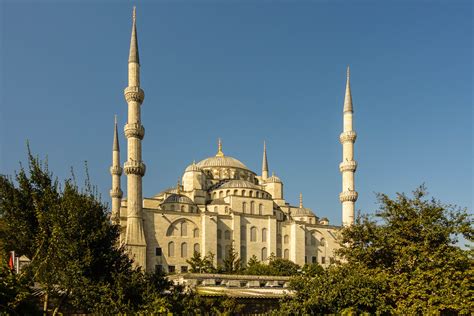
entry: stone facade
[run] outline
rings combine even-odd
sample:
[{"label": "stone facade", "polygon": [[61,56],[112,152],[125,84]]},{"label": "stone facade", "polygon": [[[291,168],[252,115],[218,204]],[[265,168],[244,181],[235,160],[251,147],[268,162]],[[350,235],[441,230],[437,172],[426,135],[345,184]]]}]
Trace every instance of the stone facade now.
[{"label": "stone facade", "polygon": [[[128,120],[124,130],[127,141],[127,159],[123,169],[127,176],[127,198],[122,198],[120,183],[121,173],[117,129],[114,130],[112,177],[112,217],[121,227],[121,241],[136,264],[148,271],[159,268],[167,272],[186,272],[188,268],[186,261],[196,251],[203,255],[214,254],[215,265],[222,265],[227,254],[233,246],[245,264],[253,255],[265,262],[271,255],[291,260],[299,265],[316,262],[327,267],[334,258],[334,251],[338,248],[337,237],[341,227],[330,225],[327,218],[320,218],[310,208],[304,207],[302,195],[298,206],[293,206],[285,201],[283,181],[275,175],[269,176],[266,143],[263,151],[262,170],[260,175],[250,169],[238,159],[224,155],[220,139],[217,154],[185,168],[180,183],[149,198],[142,198],[142,178],[145,174],[145,166],[142,161],[141,142],[144,136],[144,129],[141,123],[140,110],[145,95],[140,86],[140,68],[135,13],[134,8],[129,63],[129,83],[124,93],[128,106]],[[347,90],[344,108],[344,131],[340,138],[344,147],[343,161],[339,168],[343,176],[343,191],[340,196],[343,207],[343,224],[350,224],[353,219],[353,210],[357,194],[354,190],[354,175],[356,164],[353,158],[353,146],[356,134],[352,130],[352,103],[348,104]]]}]

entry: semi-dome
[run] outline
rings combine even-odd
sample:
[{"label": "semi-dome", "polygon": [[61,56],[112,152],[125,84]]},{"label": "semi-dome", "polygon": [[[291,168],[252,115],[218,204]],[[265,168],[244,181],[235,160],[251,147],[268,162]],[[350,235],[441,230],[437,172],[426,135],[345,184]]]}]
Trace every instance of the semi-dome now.
[{"label": "semi-dome", "polygon": [[293,217],[294,216],[315,216],[313,212],[310,209],[306,208],[299,208],[292,212]]},{"label": "semi-dome", "polygon": [[166,198],[163,202],[164,203],[179,203],[190,204],[194,204],[194,202],[188,197],[184,195],[180,194],[172,194]]},{"label": "semi-dome", "polygon": [[275,175],[273,173],[273,175],[265,180],[265,182],[270,183],[282,183],[281,179]]},{"label": "semi-dome", "polygon": [[185,170],[185,172],[197,172],[202,171],[200,167],[194,162],[192,164],[188,166]]},{"label": "semi-dome", "polygon": [[230,181],[224,182],[223,184],[217,187],[217,189],[234,188],[244,188],[260,190],[262,189],[259,186],[247,181],[243,180],[232,180]]}]

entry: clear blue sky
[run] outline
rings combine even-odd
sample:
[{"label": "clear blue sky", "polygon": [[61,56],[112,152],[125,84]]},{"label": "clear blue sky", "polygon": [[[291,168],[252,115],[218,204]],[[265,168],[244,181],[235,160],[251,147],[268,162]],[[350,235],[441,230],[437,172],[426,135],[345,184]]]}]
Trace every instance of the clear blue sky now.
[{"label": "clear blue sky", "polygon": [[[356,156],[359,166],[356,175],[356,187],[359,192],[357,208],[372,213],[376,208],[375,192],[408,192],[425,182],[430,193],[443,201],[472,209],[473,189],[473,166],[472,137],[473,9],[471,1],[141,1],[135,3],[122,1],[1,1],[0,173],[12,174],[26,158],[26,139],[30,141],[33,152],[48,159],[50,169],[61,179],[69,176],[71,167],[83,178],[83,162],[87,160],[92,182],[98,186],[104,201],[109,201],[111,150],[114,113],[118,115],[121,132],[126,118],[127,106],[122,95],[127,82],[127,63],[133,3],[137,5],[139,42],[142,67],[142,85],[146,95],[141,117],[146,130],[142,153],[148,170],[144,179],[144,196],[150,196],[175,183],[187,165],[215,154],[217,137],[222,137],[225,154],[236,157],[253,170],[260,172],[263,140],[267,140],[270,169],[284,180],[286,200],[296,205],[299,192],[303,192],[305,204],[337,225],[341,220],[341,207],[338,198],[342,183],[337,164],[341,161],[341,147],[338,138],[341,128],[346,66],[350,64],[357,139]],[[124,135],[120,133],[123,164],[126,148]],[[124,176],[121,185],[127,188]]]}]

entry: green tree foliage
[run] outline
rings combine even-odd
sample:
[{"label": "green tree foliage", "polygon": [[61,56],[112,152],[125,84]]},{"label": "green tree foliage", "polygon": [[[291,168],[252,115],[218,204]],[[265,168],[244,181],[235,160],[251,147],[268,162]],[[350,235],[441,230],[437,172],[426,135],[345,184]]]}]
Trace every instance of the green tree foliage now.
[{"label": "green tree foliage", "polygon": [[224,267],[223,265],[224,273],[231,274],[239,273],[241,270],[241,260],[239,257],[239,255],[234,248],[233,243],[232,246],[231,246],[226,254],[224,261],[223,259]]},{"label": "green tree foliage", "polygon": [[216,269],[213,264],[214,260],[214,254],[210,252],[205,256],[203,258],[199,252],[194,252],[192,257],[186,261],[190,266],[190,272],[193,273],[216,273]]},{"label": "green tree foliage", "polygon": [[303,276],[293,280],[292,285],[297,294],[295,299],[286,300],[281,306],[286,312],[317,313],[338,313],[349,310],[354,312],[387,313],[406,315],[437,314],[469,314],[474,308],[474,298],[471,289],[473,270],[472,251],[463,249],[456,245],[458,235],[472,241],[473,232],[472,221],[466,210],[443,204],[435,199],[427,199],[425,187],[419,187],[410,198],[404,194],[398,194],[395,200],[383,194],[378,195],[380,207],[375,218],[367,216],[359,216],[354,225],[343,230],[339,254],[343,259],[344,263],[330,268],[314,277]]},{"label": "green tree foliage", "polygon": [[287,259],[278,258],[273,255],[268,258],[268,264],[259,261],[254,254],[249,260],[246,268],[243,272],[244,274],[255,275],[262,275],[285,276],[292,276],[297,275],[299,270],[300,270],[300,266]]}]

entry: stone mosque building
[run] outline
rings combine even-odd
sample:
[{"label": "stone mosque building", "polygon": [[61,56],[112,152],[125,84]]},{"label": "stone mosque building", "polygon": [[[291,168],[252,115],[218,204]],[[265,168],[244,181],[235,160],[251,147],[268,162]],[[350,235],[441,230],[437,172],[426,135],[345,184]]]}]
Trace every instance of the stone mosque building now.
[{"label": "stone mosque building", "polygon": [[[134,8],[128,68],[128,85],[123,92],[128,106],[128,118],[124,130],[127,141],[127,160],[122,168],[120,164],[119,138],[116,121],[113,140],[112,187],[110,194],[112,201],[112,217],[121,227],[121,241],[136,264],[148,271],[158,268],[168,272],[186,272],[188,268],[187,260],[197,251],[203,255],[210,253],[215,254],[214,265],[221,265],[232,246],[245,264],[254,255],[263,262],[271,255],[288,259],[300,265],[316,262],[326,267],[333,261],[334,251],[338,246],[336,239],[341,226],[330,225],[328,219],[304,206],[301,194],[299,205],[290,205],[285,199],[283,181],[272,173],[270,177],[265,143],[263,147],[262,169],[259,174],[234,157],[225,156],[220,139],[216,154],[185,167],[181,183],[146,199],[142,195],[142,178],[145,174],[145,165],[142,160],[142,141],[145,131],[141,121],[141,108],[145,93],[140,87],[140,65],[135,12]],[[348,70],[343,114],[343,131],[339,138],[343,148],[343,160],[339,167],[342,174],[342,192],[339,196],[342,206],[343,225],[351,225],[354,219],[354,206],[357,196],[354,186],[354,174],[357,166],[353,155],[356,136],[352,124],[353,111]],[[123,170],[127,178],[127,197],[123,197],[120,178]]]}]

